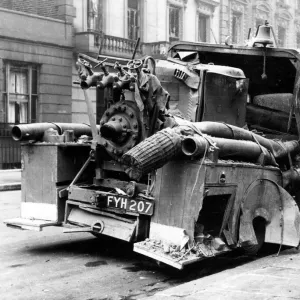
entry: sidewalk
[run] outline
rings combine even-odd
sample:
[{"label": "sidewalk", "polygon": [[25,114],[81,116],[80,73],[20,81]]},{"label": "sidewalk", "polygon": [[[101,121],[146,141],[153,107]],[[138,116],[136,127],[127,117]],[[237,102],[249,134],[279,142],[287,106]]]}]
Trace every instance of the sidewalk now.
[{"label": "sidewalk", "polygon": [[20,190],[21,188],[21,170],[19,169],[14,169],[10,170],[0,170],[0,191],[15,190]]},{"label": "sidewalk", "polygon": [[290,249],[281,252],[279,256],[269,256],[238,267],[233,269],[223,271],[219,273],[196,280],[159,292],[153,296],[146,298],[148,300],[169,300],[173,299],[196,300],[219,300],[243,300],[296,299],[300,299],[300,251],[295,249]]}]

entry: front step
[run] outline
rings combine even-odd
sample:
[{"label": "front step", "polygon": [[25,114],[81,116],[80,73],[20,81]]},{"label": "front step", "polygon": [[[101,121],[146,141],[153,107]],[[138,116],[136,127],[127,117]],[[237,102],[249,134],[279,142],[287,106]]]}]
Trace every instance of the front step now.
[{"label": "front step", "polygon": [[41,220],[37,219],[18,218],[14,218],[12,219],[4,220],[4,222],[8,227],[12,227],[17,229],[26,230],[38,231],[42,231],[44,227],[49,226],[60,226],[61,224],[54,221]]}]

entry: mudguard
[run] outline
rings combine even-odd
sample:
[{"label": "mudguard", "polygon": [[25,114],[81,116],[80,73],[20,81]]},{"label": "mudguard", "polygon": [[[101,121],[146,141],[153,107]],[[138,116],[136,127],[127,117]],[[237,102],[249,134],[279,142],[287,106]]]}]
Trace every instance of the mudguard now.
[{"label": "mudguard", "polygon": [[[290,246],[298,246],[300,238],[299,228],[300,224],[300,215],[298,206],[290,194],[273,181],[266,179],[259,179],[251,183],[245,194],[241,203],[241,211],[239,237],[239,241],[241,245],[246,244],[257,244],[255,233],[252,224],[253,220],[257,217],[261,217],[265,219],[266,223],[265,242],[285,245]],[[281,227],[281,231],[277,229]]]}]

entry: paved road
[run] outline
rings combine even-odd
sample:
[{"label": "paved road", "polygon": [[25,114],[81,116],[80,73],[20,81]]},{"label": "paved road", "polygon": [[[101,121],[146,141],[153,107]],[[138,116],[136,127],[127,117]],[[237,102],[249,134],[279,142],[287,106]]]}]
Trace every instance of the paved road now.
[{"label": "paved road", "polygon": [[19,300],[49,299],[111,300],[119,299],[133,300],[149,296],[173,286],[212,274],[247,263],[251,263],[251,259],[244,257],[236,257],[235,253],[228,256],[204,261],[182,272],[169,268],[159,268],[153,261],[133,252],[130,245],[116,240],[106,239],[98,239],[86,233],[63,234],[60,228],[47,228],[42,232],[23,231],[5,227],[2,220],[19,216],[20,196],[20,191],[8,191],[0,193],[0,299]]}]

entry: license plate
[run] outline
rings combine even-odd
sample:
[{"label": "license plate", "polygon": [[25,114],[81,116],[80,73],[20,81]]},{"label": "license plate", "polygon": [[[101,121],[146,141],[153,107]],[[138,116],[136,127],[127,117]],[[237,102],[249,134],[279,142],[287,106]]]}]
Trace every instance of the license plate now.
[{"label": "license plate", "polygon": [[142,200],[131,199],[126,197],[109,195],[108,197],[107,195],[107,207],[121,209],[131,212],[140,213],[138,214],[152,215],[153,213],[154,203],[150,201]]}]

